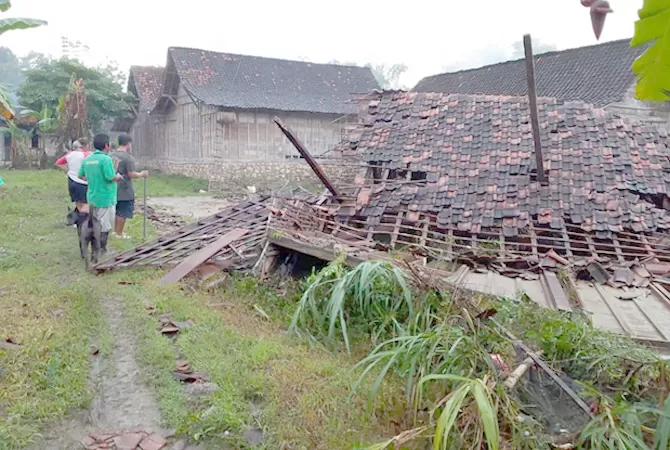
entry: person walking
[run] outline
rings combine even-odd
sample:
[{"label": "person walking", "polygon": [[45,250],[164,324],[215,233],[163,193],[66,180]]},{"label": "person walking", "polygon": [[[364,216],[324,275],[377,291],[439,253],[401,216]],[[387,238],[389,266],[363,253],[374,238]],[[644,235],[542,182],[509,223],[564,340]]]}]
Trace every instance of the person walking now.
[{"label": "person walking", "polygon": [[88,142],[85,138],[81,138],[72,144],[72,150],[61,157],[55,163],[56,167],[67,173],[68,183],[68,189],[71,201],[75,203],[75,211],[88,212],[87,201],[87,182],[78,176],[79,170],[85,158],[89,156],[90,152],[87,148]]},{"label": "person walking", "polygon": [[104,254],[107,250],[107,241],[114,224],[115,208],[117,201],[117,182],[122,181],[122,176],[117,174],[112,159],[109,155],[110,147],[110,140],[107,134],[99,134],[94,137],[94,152],[87,158],[83,162],[78,173],[79,178],[85,178],[88,184],[87,200],[89,205],[91,214],[99,221],[101,229],[101,249]]},{"label": "person walking", "polygon": [[126,135],[121,135],[118,139],[118,150],[112,154],[112,158],[117,164],[117,173],[123,177],[123,180],[119,182],[117,198],[115,224],[115,236],[121,238],[129,238],[124,233],[125,222],[133,217],[135,196],[132,179],[145,178],[149,177],[148,171],[135,172],[135,161],[131,153],[131,137]]}]

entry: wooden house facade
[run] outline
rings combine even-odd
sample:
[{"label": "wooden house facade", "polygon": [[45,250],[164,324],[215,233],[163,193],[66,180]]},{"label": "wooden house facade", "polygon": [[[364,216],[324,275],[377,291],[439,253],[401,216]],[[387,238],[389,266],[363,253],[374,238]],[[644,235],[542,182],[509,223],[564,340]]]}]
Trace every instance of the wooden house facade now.
[{"label": "wooden house facade", "polygon": [[207,165],[214,170],[224,170],[237,164],[295,163],[300,156],[272,121],[276,115],[295,131],[308,149],[316,156],[326,153],[338,144],[349,127],[357,122],[358,105],[351,101],[354,97],[380,88],[369,68],[312,63],[219,53],[185,48],[169,48],[166,68],[146,67],[132,67],[127,88],[136,99],[134,107],[136,116],[129,128],[133,138],[133,151],[138,161],[174,172],[184,172],[179,166]]}]

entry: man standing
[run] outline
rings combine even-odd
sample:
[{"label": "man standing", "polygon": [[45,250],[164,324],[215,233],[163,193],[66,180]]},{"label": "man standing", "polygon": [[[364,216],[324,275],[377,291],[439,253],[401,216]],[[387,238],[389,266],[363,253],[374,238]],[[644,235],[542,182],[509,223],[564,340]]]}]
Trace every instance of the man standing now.
[{"label": "man standing", "polygon": [[115,229],[115,236],[121,238],[129,238],[123,232],[126,220],[133,218],[135,197],[132,179],[149,177],[147,171],[135,172],[135,162],[130,152],[132,139],[126,135],[121,135],[118,139],[118,150],[112,154],[113,161],[118,162],[117,171],[124,179],[118,183],[118,197],[116,206]]},{"label": "man standing", "polygon": [[109,136],[105,134],[99,134],[94,137],[94,152],[87,158],[83,162],[78,174],[80,178],[84,177],[88,183],[87,198],[91,213],[98,219],[101,227],[101,251],[106,252],[109,233],[113,227],[117,197],[117,182],[122,180],[121,176],[116,173],[112,159],[108,154],[110,150]]}]

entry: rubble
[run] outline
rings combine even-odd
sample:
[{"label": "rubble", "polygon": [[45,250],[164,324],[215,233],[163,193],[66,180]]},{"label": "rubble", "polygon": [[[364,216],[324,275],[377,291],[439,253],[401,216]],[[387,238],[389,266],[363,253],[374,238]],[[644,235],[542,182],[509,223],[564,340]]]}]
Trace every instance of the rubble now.
[{"label": "rubble", "polygon": [[[378,210],[373,206],[381,201],[379,196],[388,191],[398,195],[409,188],[408,200],[419,194],[413,191],[428,180],[379,180],[367,186],[365,177],[359,176],[353,191],[330,181],[321,173],[330,194],[316,195],[295,191],[284,196],[259,195],[232,205],[209,217],[182,227],[155,240],[114,256],[94,267],[99,272],[131,267],[159,267],[172,268],[160,284],[175,283],[186,277],[212,289],[226,282],[226,272],[255,273],[263,277],[275,268],[283,251],[331,262],[342,255],[351,267],[370,259],[386,260],[405,267],[429,270],[452,282],[486,294],[515,297],[521,291],[534,301],[549,308],[571,311],[583,309],[594,314],[594,323],[600,327],[630,335],[641,341],[670,345],[670,303],[670,293],[663,286],[670,286],[670,250],[667,245],[668,237],[662,233],[633,233],[622,231],[589,231],[562,221],[558,223],[530,215],[514,225],[515,233],[505,233],[502,228],[480,227],[464,229],[460,224],[442,220],[441,215],[417,209],[411,204],[391,201]],[[652,293],[646,299],[630,301],[628,307],[619,296],[621,289],[647,289]],[[177,333],[179,327],[165,323],[165,334]],[[291,139],[292,132],[279,122],[281,130]],[[300,152],[310,155],[296,138]],[[358,209],[366,214],[357,216]],[[429,182],[440,183],[431,177]]]}]

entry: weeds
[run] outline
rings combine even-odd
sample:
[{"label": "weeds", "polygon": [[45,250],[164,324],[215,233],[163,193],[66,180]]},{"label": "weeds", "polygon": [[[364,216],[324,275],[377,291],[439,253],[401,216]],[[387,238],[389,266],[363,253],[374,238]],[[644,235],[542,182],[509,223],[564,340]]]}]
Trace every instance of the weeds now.
[{"label": "weeds", "polygon": [[396,334],[402,327],[402,323],[413,314],[414,308],[411,290],[405,273],[397,267],[389,263],[380,261],[364,262],[351,271],[346,270],[342,259],[338,259],[317,274],[312,275],[307,281],[307,288],[301,298],[293,317],[290,327],[292,332],[307,331],[313,336],[326,337],[331,343],[335,341],[337,332],[341,334],[347,351],[351,350],[350,330],[355,329],[371,335],[374,342],[383,337]]},{"label": "weeds", "polygon": [[[422,385],[428,382],[440,380],[461,383],[458,387],[452,391],[437,404],[435,410],[442,409],[437,422],[433,446],[434,450],[453,448],[454,440],[449,437],[459,417],[463,425],[460,429],[463,436],[472,428],[476,428],[476,437],[469,442],[483,442],[482,435],[486,438],[488,450],[499,450],[499,434],[497,414],[497,407],[493,404],[491,392],[492,388],[487,377],[483,379],[472,379],[446,374],[425,376],[418,384]],[[472,400],[468,403],[464,403],[470,394]],[[473,414],[473,410],[476,405],[478,414]]]},{"label": "weeds", "polygon": [[[313,339],[332,343],[339,334],[349,350],[351,340],[367,334],[376,346],[353,367],[359,374],[354,388],[360,391],[364,385],[368,390],[368,409],[375,405],[380,387],[398,379],[403,380],[408,404],[411,408],[415,428],[376,445],[373,449],[399,448],[409,441],[430,438],[434,449],[469,448],[480,449],[485,441],[487,449],[509,448],[534,450],[548,447],[546,432],[538,421],[526,415],[518,399],[496,382],[500,369],[493,361],[490,353],[499,353],[509,362],[516,356],[512,342],[469,311],[471,302],[460,302],[445,293],[420,290],[411,285],[401,270],[386,263],[367,262],[349,271],[340,259],[307,279],[290,330],[305,332]],[[547,359],[571,377],[591,382],[600,389],[616,392],[616,400],[601,401],[600,414],[583,429],[580,439],[583,448],[667,449],[670,438],[670,418],[647,404],[658,397],[662,405],[670,382],[667,363],[659,360],[653,353],[627,338],[595,329],[587,316],[550,311],[529,303],[517,303],[501,300],[488,305],[498,318],[526,341],[539,347]],[[365,382],[369,377],[374,380],[368,389]]]}]

